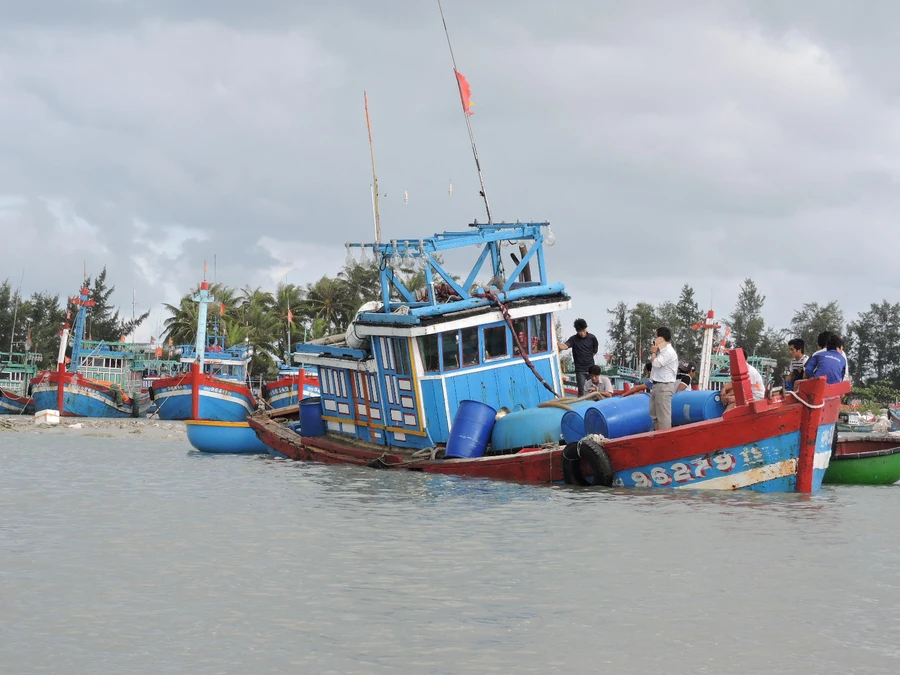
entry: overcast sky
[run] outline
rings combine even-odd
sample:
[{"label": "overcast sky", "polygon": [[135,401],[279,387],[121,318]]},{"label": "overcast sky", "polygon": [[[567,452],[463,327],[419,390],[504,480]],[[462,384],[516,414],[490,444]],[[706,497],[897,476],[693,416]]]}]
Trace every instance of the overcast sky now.
[{"label": "overcast sky", "polygon": [[[140,311],[178,298],[200,279],[205,258],[221,283],[272,288],[279,279],[301,285],[337,272],[345,259],[344,241],[372,240],[371,174],[362,92],[368,90],[382,200],[382,227],[385,238],[429,235],[485,217],[436,1],[422,0],[254,0],[0,0],[0,238],[4,243],[0,276],[16,284],[25,267],[24,291],[76,292],[84,264],[93,276],[106,264],[117,301],[129,315],[133,286]],[[765,319],[782,328],[802,302],[839,300],[848,320],[882,297],[896,302],[900,156],[899,8],[889,3],[712,1],[687,3],[598,1],[444,0],[459,69],[470,82],[475,113],[472,120],[495,220],[550,220],[558,241],[547,260],[550,277],[565,282],[574,302],[564,321],[583,315],[604,343],[608,309],[618,302],[675,300],[684,282],[694,286],[702,307],[730,314],[742,278],[752,277],[766,296]],[[140,338],[156,332],[163,313],[156,310]]]}]

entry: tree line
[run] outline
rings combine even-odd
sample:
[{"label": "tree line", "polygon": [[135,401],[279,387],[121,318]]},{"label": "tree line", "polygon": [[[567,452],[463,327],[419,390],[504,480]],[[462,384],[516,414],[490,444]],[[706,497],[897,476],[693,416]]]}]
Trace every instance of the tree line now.
[{"label": "tree line", "polygon": [[[62,326],[68,319],[73,328],[77,308],[69,302],[69,298],[43,291],[35,292],[29,297],[22,297],[6,278],[0,285],[0,351],[42,353],[44,366],[53,369],[56,360]],[[93,340],[119,341],[122,336],[127,336],[147,318],[148,312],[132,319],[125,319],[109,301],[116,287],[107,287],[105,267],[93,280],[89,277],[85,282],[94,305],[88,309],[85,337]]]},{"label": "tree line", "polygon": [[[208,310],[207,333],[214,331],[225,337],[226,345],[245,344],[255,349],[250,372],[272,375],[277,371],[278,360],[286,357],[293,344],[344,331],[365,302],[381,299],[380,268],[377,262],[360,263],[349,259],[335,277],[325,276],[314,282],[303,285],[279,283],[273,293],[248,286],[238,289],[222,284],[211,284],[210,289],[218,304]],[[77,308],[57,294],[37,292],[28,298],[21,298],[8,279],[0,284],[0,351],[8,351],[11,339],[14,352],[29,351],[43,354],[45,368],[54,366],[58,349],[60,331],[68,316],[73,327]],[[124,336],[128,336],[148,318],[149,311],[132,319],[123,318],[110,301],[116,286],[107,286],[106,268],[95,278],[85,280],[95,306],[88,308],[85,338],[117,343]],[[163,304],[168,313],[159,336],[153,336],[167,358],[175,359],[174,347],[196,341],[198,306],[193,299],[199,291],[199,284],[174,304]],[[404,266],[397,273],[409,289],[424,286],[424,273]]]},{"label": "tree line", "polygon": [[[787,340],[794,338],[803,338],[808,356],[817,350],[817,334],[827,330],[838,334],[843,338],[855,392],[886,404],[900,397],[900,304],[884,300],[859,313],[855,320],[846,323],[843,311],[835,300],[822,305],[816,302],[805,303],[795,310],[789,326],[781,328],[766,324],[763,314],[765,299],[752,279],[747,277],[741,285],[738,297],[731,314],[719,322],[729,329],[727,336],[724,329],[717,332],[716,343],[725,338],[729,348],[740,347],[749,355],[771,358],[777,360],[776,375],[783,373],[790,359],[787,350]],[[699,364],[702,342],[702,331],[690,328],[707,317],[696,302],[693,288],[685,283],[677,301],[653,305],[641,302],[630,308],[622,301],[609,310],[607,351],[615,364],[638,365],[639,358],[646,361],[655,328],[667,325],[673,332],[673,343],[681,360],[690,360]]]}]

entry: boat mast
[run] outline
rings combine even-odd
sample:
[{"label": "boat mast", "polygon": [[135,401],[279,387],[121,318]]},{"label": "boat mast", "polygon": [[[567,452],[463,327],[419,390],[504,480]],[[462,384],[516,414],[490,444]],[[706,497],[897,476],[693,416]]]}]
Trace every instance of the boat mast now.
[{"label": "boat mast", "polygon": [[20,298],[22,285],[24,280],[24,268],[20,279],[20,283],[16,294],[16,298],[14,308],[14,312],[10,339],[9,358],[11,362],[14,343],[15,329],[16,327],[18,306]]},{"label": "boat mast", "polygon": [[197,334],[195,346],[200,371],[203,371],[205,359],[206,341],[206,332],[208,308],[208,304],[214,302],[215,298],[210,294],[208,281],[206,279],[206,262],[204,262],[204,277],[198,294],[191,299],[198,303],[198,317]]},{"label": "boat mast", "polygon": [[372,194],[373,206],[373,213],[375,232],[375,240],[376,244],[381,244],[381,238],[380,217],[378,205],[378,200],[379,196],[372,135],[368,105],[367,93],[364,90],[364,101],[366,121],[370,150],[373,178]]},{"label": "boat mast", "polygon": [[468,102],[464,98],[461,75],[458,71],[446,21],[444,17],[440,0],[437,0],[452,62],[454,74],[459,92],[462,107],[466,123],[472,149],[481,189],[480,194],[483,198],[489,224],[493,223],[491,211],[487,195],[482,171],[478,155],[473,131],[470,118],[471,113]]},{"label": "boat mast", "polygon": [[692,326],[693,329],[701,329],[704,331],[701,351],[701,356],[700,369],[698,377],[698,389],[703,390],[708,390],[711,370],[712,348],[714,334],[721,326],[716,324],[714,320],[714,311],[710,308],[705,322],[701,321]]}]

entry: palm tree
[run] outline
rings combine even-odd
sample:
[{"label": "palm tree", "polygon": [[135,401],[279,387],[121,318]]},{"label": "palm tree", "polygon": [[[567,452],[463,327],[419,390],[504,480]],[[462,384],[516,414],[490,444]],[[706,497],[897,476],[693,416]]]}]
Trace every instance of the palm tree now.
[{"label": "palm tree", "polygon": [[290,342],[299,340],[304,332],[308,327],[305,322],[304,307],[305,292],[303,288],[290,284],[280,282],[277,286],[274,298],[273,310],[278,320],[279,326],[276,347],[277,353],[289,363],[291,362],[290,355],[292,348]]},{"label": "palm tree", "polygon": [[323,320],[327,331],[338,331],[349,323],[349,317],[353,310],[348,310],[348,295],[346,283],[339,279],[335,279],[323,276],[320,280],[307,286],[306,290],[305,311],[312,320]]},{"label": "palm tree", "polygon": [[[182,344],[193,343],[196,338],[198,315],[198,303],[192,299],[199,293],[199,285],[189,293],[181,298],[177,306],[165,303],[164,308],[168,310],[170,315],[164,322],[163,340],[170,339],[175,344]],[[211,284],[210,292],[219,304],[210,307],[207,316],[207,332],[211,333],[215,324],[220,321],[224,324],[226,320],[227,312],[235,306],[235,295],[233,290],[222,284]]]}]

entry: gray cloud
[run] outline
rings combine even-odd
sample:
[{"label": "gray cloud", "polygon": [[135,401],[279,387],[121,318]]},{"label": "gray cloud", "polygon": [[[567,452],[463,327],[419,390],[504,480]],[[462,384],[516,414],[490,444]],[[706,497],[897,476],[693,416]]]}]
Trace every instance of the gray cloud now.
[{"label": "gray cloud", "polygon": [[[91,274],[106,264],[124,306],[132,283],[145,306],[171,301],[197,281],[204,260],[216,257],[219,279],[234,286],[310,282],[342,265],[344,240],[371,239],[370,170],[361,91],[369,92],[386,236],[416,236],[459,227],[484,215],[436,4],[416,2],[97,2],[0,2],[0,236],[17,250],[0,275],[17,277],[19,260],[49,261],[26,271],[26,287],[72,293],[85,261]],[[839,300],[849,317],[872,301],[895,294],[893,255],[900,242],[894,219],[900,143],[894,49],[898,10],[881,4],[863,9],[842,3],[700,2],[687,7],[670,3],[496,2],[444,2],[459,67],[472,84],[475,132],[496,219],[551,219],[558,241],[547,257],[551,276],[568,284],[576,305],[564,320],[583,314],[599,335],[616,300],[674,301],[683,282],[693,284],[703,305],[711,298],[719,315],[730,313],[741,279],[752,275],[766,296],[769,321],[784,326],[801,302]]]}]

